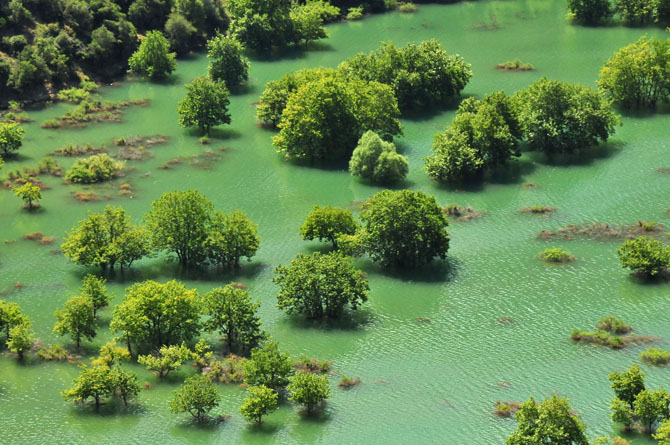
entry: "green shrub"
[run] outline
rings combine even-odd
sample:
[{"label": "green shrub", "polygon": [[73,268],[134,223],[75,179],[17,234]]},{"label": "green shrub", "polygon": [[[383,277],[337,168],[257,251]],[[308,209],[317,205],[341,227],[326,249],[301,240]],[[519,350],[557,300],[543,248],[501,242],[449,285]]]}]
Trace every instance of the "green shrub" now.
[{"label": "green shrub", "polygon": [[646,362],[656,365],[667,365],[670,361],[670,351],[657,348],[653,347],[649,347],[644,351],[640,354],[640,359]]},{"label": "green shrub", "polygon": [[347,20],[358,20],[362,18],[363,14],[363,8],[361,7],[353,7],[349,8],[348,13],[346,17]]},{"label": "green shrub", "polygon": [[417,8],[415,4],[411,2],[407,2],[405,3],[401,3],[399,7],[398,6],[398,11],[402,13],[410,13],[414,12],[418,9]]},{"label": "green shrub", "polygon": [[116,161],[107,154],[103,154],[94,155],[88,158],[83,158],[77,159],[75,163],[67,172],[65,178],[68,181],[74,183],[82,183],[87,184],[100,182],[111,179],[119,175],[124,166],[124,162]]},{"label": "green shrub", "polygon": [[609,315],[598,320],[597,328],[606,331],[618,334],[624,334],[632,331],[632,327],[630,325],[626,325],[623,320],[619,319],[615,316]]},{"label": "green shrub", "polygon": [[572,261],[576,258],[563,249],[561,248],[551,248],[545,250],[539,254],[540,258],[547,262],[556,263],[563,263]]}]

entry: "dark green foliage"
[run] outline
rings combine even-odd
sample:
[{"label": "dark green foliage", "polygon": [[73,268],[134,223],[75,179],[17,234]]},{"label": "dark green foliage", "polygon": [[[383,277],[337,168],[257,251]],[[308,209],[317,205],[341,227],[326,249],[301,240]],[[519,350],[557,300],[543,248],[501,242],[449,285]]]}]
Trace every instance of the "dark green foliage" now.
[{"label": "dark green foliage", "polygon": [[207,55],[210,60],[209,69],[209,77],[216,81],[223,81],[229,89],[233,89],[239,86],[248,79],[249,60],[243,56],[243,48],[241,44],[234,39],[221,35],[217,35],[207,43]]},{"label": "dark green foliage", "polygon": [[303,239],[308,240],[319,239],[319,241],[327,240],[331,242],[334,248],[338,247],[338,239],[341,234],[353,235],[357,232],[359,225],[354,218],[352,212],[348,210],[335,207],[314,205],[308,215],[305,222],[300,228]]},{"label": "dark green foliage", "polygon": [[609,103],[596,91],[585,86],[550,80],[543,78],[515,95],[519,105],[519,119],[526,139],[531,148],[550,154],[577,152],[595,145],[600,141],[605,142],[615,131],[614,127],[619,124],[619,118],[611,109]]},{"label": "dark green foliage", "polygon": [[309,319],[338,318],[348,304],[353,311],[366,301],[369,288],[366,277],[361,271],[354,268],[351,259],[337,252],[330,253],[324,255],[316,252],[311,255],[299,254],[288,267],[280,265],[275,271],[276,276],[273,281],[281,287],[277,299],[277,306],[291,314],[300,314]]},{"label": "dark green foliage", "polygon": [[169,53],[169,42],[160,31],[149,31],[143,40],[138,50],[129,58],[129,67],[131,72],[142,75],[152,80],[156,80],[165,78],[176,69],[175,53]]},{"label": "dark green foliage", "polygon": [[378,183],[387,184],[402,181],[408,173],[408,162],[406,157],[401,155],[396,152],[396,148],[393,143],[383,141],[377,134],[372,131],[367,131],[359,140],[358,144],[352,154],[349,164],[349,170],[353,176],[360,176]]},{"label": "dark green foliage", "polygon": [[368,54],[359,54],[342,63],[338,69],[345,75],[358,77],[366,81],[375,81],[391,86],[397,99],[399,108],[404,110],[442,104],[459,95],[468,82],[472,74],[470,67],[459,55],[449,56],[438,41],[434,39],[422,42],[418,45],[410,44],[403,48],[398,48],[392,43],[384,43],[382,47]]},{"label": "dark green foliage", "polygon": [[183,127],[197,126],[202,134],[209,135],[212,127],[223,124],[230,124],[231,120],[228,110],[230,93],[224,82],[213,81],[207,77],[202,76],[194,79],[191,83],[186,85],[187,93],[186,97],[180,101],[178,106],[179,120],[179,124]]},{"label": "dark green foliage", "polygon": [[420,191],[403,190],[399,191],[384,190],[373,196],[366,204],[360,217],[364,224],[366,249],[372,259],[379,262],[385,267],[416,268],[430,262],[436,257],[444,259],[449,246],[449,235],[446,230],[448,222],[435,198]]},{"label": "dark green foliage", "polygon": [[649,277],[654,276],[662,272],[670,266],[670,247],[664,245],[658,240],[645,236],[641,236],[634,239],[625,241],[617,250],[622,267],[631,269],[633,272],[637,272]]},{"label": "dark green foliage", "polygon": [[169,41],[171,48],[179,55],[187,54],[193,45],[192,42],[196,39],[197,33],[197,29],[183,16],[173,11],[169,16],[165,26],[165,34]]},{"label": "dark green foliage", "polygon": [[94,155],[87,158],[78,158],[70,169],[66,172],[65,179],[70,182],[88,184],[102,182],[117,177],[121,172],[125,165],[122,161],[117,161],[105,153]]},{"label": "dark green foliage", "polygon": [[568,0],[568,7],[576,22],[588,25],[598,25],[608,20],[613,14],[612,8],[610,4],[610,0]]},{"label": "dark green foliage", "polygon": [[614,9],[624,23],[629,26],[641,26],[653,22],[655,13],[655,1],[643,0],[614,0]]},{"label": "dark green foliage", "polygon": [[628,404],[632,408],[636,397],[641,391],[645,390],[645,386],[644,382],[646,375],[637,365],[632,365],[628,370],[621,372],[616,372],[609,374],[608,378],[611,383],[611,386],[617,398]]},{"label": "dark green foliage", "polygon": [[289,378],[294,374],[293,365],[288,355],[280,352],[276,342],[266,342],[262,349],[256,348],[251,350],[251,358],[244,362],[244,380],[245,384],[253,386],[259,386],[263,385],[274,390],[279,390],[285,387],[289,382]]}]

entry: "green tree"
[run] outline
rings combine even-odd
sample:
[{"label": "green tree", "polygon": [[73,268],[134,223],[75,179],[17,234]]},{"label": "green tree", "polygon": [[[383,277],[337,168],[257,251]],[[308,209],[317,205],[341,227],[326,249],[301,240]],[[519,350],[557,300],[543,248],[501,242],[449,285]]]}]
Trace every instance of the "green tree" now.
[{"label": "green tree", "polygon": [[385,190],[376,194],[368,200],[360,217],[364,223],[366,251],[374,261],[378,261],[385,267],[398,267],[415,268],[430,262],[436,257],[444,259],[449,247],[449,235],[446,230],[448,222],[435,198],[420,191],[403,190],[399,191]]},{"label": "green tree", "polygon": [[645,386],[644,382],[646,374],[641,371],[638,365],[632,365],[628,370],[621,372],[616,372],[609,374],[608,378],[617,398],[628,404],[632,410],[634,407],[634,402],[636,397],[641,391],[645,390]]},{"label": "green tree", "polygon": [[356,221],[351,211],[337,207],[314,205],[308,215],[304,224],[299,228],[304,240],[312,240],[317,239],[330,241],[336,250],[338,247],[338,237],[343,234],[350,235],[354,235],[360,227]]},{"label": "green tree", "polygon": [[256,348],[252,349],[250,358],[244,362],[244,383],[251,386],[265,386],[274,390],[278,390],[285,387],[294,371],[293,364],[288,355],[279,351],[277,342],[266,342],[263,348]]},{"label": "green tree", "polygon": [[187,290],[184,285],[173,280],[163,284],[150,280],[142,282],[136,283],[129,287],[122,303],[115,308],[110,326],[112,330],[123,334],[126,340],[129,351],[131,342],[135,342],[139,345],[148,345],[156,347],[178,344],[184,341],[189,341],[200,333],[200,300],[196,290]]},{"label": "green tree", "polygon": [[653,437],[655,439],[658,441],[658,445],[670,445],[670,419],[664,419],[661,423]]},{"label": "green tree", "polygon": [[226,5],[231,18],[230,32],[233,37],[247,47],[261,53],[268,53],[273,46],[282,47],[286,45],[291,41],[294,34],[294,26],[290,16],[291,0],[229,0]]},{"label": "green tree", "polygon": [[243,47],[238,41],[220,34],[219,34],[207,42],[207,55],[210,60],[209,69],[209,77],[216,81],[223,81],[229,89],[235,89],[248,79],[249,60],[243,56]]},{"label": "green tree", "polygon": [[552,81],[542,78],[515,95],[519,106],[519,118],[526,138],[530,147],[550,154],[561,153],[573,153],[596,144],[600,141],[607,141],[610,135],[614,134],[614,127],[619,124],[619,117],[611,110],[609,102],[596,91],[585,86],[556,81]]},{"label": "green tree", "polygon": [[618,13],[624,23],[629,26],[641,26],[652,22],[655,11],[655,1],[641,0],[614,0],[614,9],[616,13]]},{"label": "green tree", "polygon": [[310,42],[328,37],[326,29],[322,26],[323,20],[319,10],[307,4],[305,5],[294,5],[290,12],[289,16],[293,24],[293,43],[298,44],[303,43],[308,46]]},{"label": "green tree", "polygon": [[248,396],[243,400],[243,404],[239,407],[239,412],[250,420],[253,420],[260,424],[262,423],[262,416],[269,414],[277,409],[278,399],[277,393],[271,389],[262,385],[260,386],[252,386],[247,388]]},{"label": "green tree", "polygon": [[135,397],[139,394],[140,388],[136,374],[131,371],[124,370],[118,367],[111,368],[110,375],[115,393],[119,395],[127,407],[129,398]]},{"label": "green tree", "polygon": [[94,316],[96,315],[98,310],[107,306],[108,306],[112,296],[108,291],[106,285],[106,279],[88,273],[84,278],[80,290],[81,295],[91,301],[93,305],[93,310]]},{"label": "green tree", "polygon": [[269,336],[262,330],[260,318],[257,314],[260,303],[251,301],[246,290],[240,289],[229,284],[224,287],[218,287],[204,295],[203,300],[204,312],[211,317],[205,322],[205,329],[209,331],[217,331],[223,336],[227,352],[246,355],[253,348],[257,347],[261,341],[265,340]]},{"label": "green tree", "polygon": [[645,427],[646,430],[651,434],[654,424],[670,417],[670,395],[664,390],[657,390],[651,391],[646,389],[639,392],[636,396],[633,404],[635,415]]},{"label": "green tree", "polygon": [[31,349],[36,339],[31,328],[31,323],[27,318],[23,318],[22,321],[9,328],[7,344],[9,351],[16,353],[19,360],[23,360],[25,352]]},{"label": "green tree", "polygon": [[169,346],[162,346],[159,351],[157,356],[151,355],[142,355],[138,356],[137,362],[148,370],[155,373],[160,378],[166,377],[172,371],[177,369],[186,361],[192,358],[192,353],[183,342],[180,346],[173,345]]},{"label": "green tree", "polygon": [[113,270],[117,262],[122,268],[131,266],[134,261],[142,258],[150,253],[149,236],[145,228],[133,225],[129,216],[122,207],[116,207],[106,206],[102,213],[91,213],[66,235],[61,247],[65,256],[76,264],[88,266],[99,266],[104,272],[108,267]]},{"label": "green tree", "polygon": [[81,184],[88,184],[97,183],[109,180],[120,175],[125,165],[123,161],[115,161],[112,157],[105,153],[101,153],[85,158],[78,158],[70,169],[66,171],[65,179],[70,182]]},{"label": "green tree", "polygon": [[178,413],[189,412],[198,422],[203,421],[206,417],[208,412],[219,405],[221,398],[216,387],[207,375],[193,375],[185,380],[185,382],[174,393],[173,399],[170,403],[170,411],[173,413]]},{"label": "green tree", "polygon": [[515,414],[518,424],[517,430],[508,437],[505,443],[511,445],[573,444],[578,445],[589,445],[585,432],[586,427],[579,417],[572,413],[568,399],[554,396],[538,404],[532,397],[527,401],[521,404],[519,411]]},{"label": "green tree", "polygon": [[404,179],[408,172],[408,162],[407,158],[397,153],[394,143],[383,141],[377,134],[372,131],[368,131],[361,136],[349,162],[349,170],[352,175],[362,177],[380,183],[391,183],[398,182]]},{"label": "green tree", "polygon": [[77,403],[84,403],[91,397],[94,401],[96,409],[99,407],[103,400],[114,395],[115,383],[110,367],[100,366],[89,367],[82,364],[80,374],[74,381],[74,386],[68,390],[63,391],[61,394],[65,399]]},{"label": "green tree", "polygon": [[670,78],[663,73],[670,71],[670,42],[666,39],[649,39],[645,35],[636,42],[626,46],[617,51],[604,65],[601,69],[598,85],[614,102],[625,108],[654,107],[660,102],[667,102],[670,98]]},{"label": "green tree", "polygon": [[612,421],[623,424],[626,431],[630,430],[631,426],[634,422],[633,413],[631,407],[625,402],[618,398],[612,399],[612,404],[609,409],[613,411],[611,415]]},{"label": "green tree", "polygon": [[209,135],[212,127],[223,124],[230,124],[231,118],[228,110],[230,93],[224,82],[214,81],[206,77],[201,76],[194,79],[191,83],[186,85],[187,93],[186,97],[180,101],[178,105],[179,123],[182,127],[188,127],[197,126],[202,134]]},{"label": "green tree", "polygon": [[70,335],[75,342],[78,350],[80,348],[81,340],[83,337],[91,341],[96,335],[96,319],[94,313],[94,305],[92,300],[84,296],[77,296],[66,301],[64,309],[55,311],[55,315],[58,321],[54,327],[54,333],[61,336]]},{"label": "green tree", "polygon": [[194,190],[166,192],[157,200],[152,203],[150,211],[144,217],[149,231],[152,235],[151,241],[154,248],[176,253],[181,264],[185,266],[197,266],[205,262],[207,253],[204,244],[208,235],[213,205],[206,197]]},{"label": "green tree", "polygon": [[425,170],[430,177],[438,181],[455,183],[471,178],[479,174],[483,168],[484,162],[478,154],[477,150],[468,145],[467,135],[456,130],[449,126],[444,132],[438,132],[434,137],[431,155],[425,158]]},{"label": "green tree", "polygon": [[130,71],[153,80],[163,79],[173,72],[176,68],[175,53],[170,52],[170,44],[163,34],[159,31],[149,31],[144,38],[137,51],[133,53],[128,62]]},{"label": "green tree", "polygon": [[300,314],[309,319],[336,318],[340,316],[347,305],[353,310],[368,299],[367,295],[369,288],[365,275],[359,270],[354,268],[351,259],[337,252],[330,253],[324,255],[316,252],[311,255],[299,254],[288,267],[281,265],[277,267],[273,281],[281,287],[277,299],[277,306],[291,314]]},{"label": "green tree", "polygon": [[617,250],[622,267],[631,269],[634,272],[641,273],[648,277],[654,276],[660,273],[670,266],[670,247],[663,245],[663,243],[655,239],[644,236],[640,236],[630,240],[626,240]]},{"label": "green tree", "polygon": [[25,131],[18,123],[0,123],[0,149],[2,156],[6,158],[16,152],[21,147]]},{"label": "green tree", "polygon": [[576,22],[588,25],[598,25],[608,20],[613,14],[612,8],[609,0],[567,0],[569,9],[572,16]]},{"label": "green tree", "polygon": [[183,55],[187,54],[192,46],[197,34],[197,29],[185,17],[178,13],[172,12],[169,16],[165,26],[165,34],[170,43],[170,47],[179,55]]},{"label": "green tree", "polygon": [[10,340],[10,331],[12,327],[24,323],[30,323],[30,322],[27,316],[21,313],[20,306],[14,302],[7,302],[1,299],[0,300],[0,332],[4,331],[5,335],[5,341],[0,343],[0,347],[4,347],[5,343]]},{"label": "green tree", "polygon": [[111,368],[120,363],[128,361],[130,358],[130,354],[126,348],[118,346],[114,340],[106,343],[100,348],[98,357],[91,362],[95,366],[105,366]]},{"label": "green tree", "polygon": [[33,184],[29,181],[20,186],[13,189],[16,196],[21,198],[24,202],[29,210],[31,210],[40,205],[35,203],[42,199],[41,188]]},{"label": "green tree", "polygon": [[260,238],[257,234],[258,226],[249,220],[245,214],[239,210],[228,213],[214,212],[204,245],[209,261],[226,268],[239,268],[241,257],[246,257],[250,262],[260,245]]},{"label": "green tree", "polygon": [[327,376],[308,372],[298,372],[291,380],[287,388],[290,394],[290,400],[306,407],[308,416],[313,413],[314,408],[332,396],[332,392],[329,387]]}]

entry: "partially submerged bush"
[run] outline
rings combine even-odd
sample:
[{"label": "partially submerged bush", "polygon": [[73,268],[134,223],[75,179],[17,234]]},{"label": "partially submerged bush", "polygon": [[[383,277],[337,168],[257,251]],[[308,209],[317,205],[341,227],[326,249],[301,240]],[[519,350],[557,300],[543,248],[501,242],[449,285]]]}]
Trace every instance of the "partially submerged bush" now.
[{"label": "partially submerged bush", "polygon": [[590,332],[578,329],[573,329],[570,336],[571,340],[578,342],[589,343],[594,343],[603,346],[611,347],[613,349],[620,349],[624,347],[624,343],[622,338],[618,336],[613,336],[608,332],[603,330],[597,329],[593,332]]},{"label": "partially submerged bush", "polygon": [[612,315],[609,315],[598,320],[597,328],[603,330],[614,333],[619,334],[624,334],[628,333],[633,330],[632,326],[625,324],[624,321]]},{"label": "partially submerged bush", "polygon": [[443,212],[448,216],[450,220],[461,221],[468,221],[472,220],[477,219],[481,216],[487,212],[485,211],[482,212],[474,210],[470,205],[464,207],[456,204],[451,204],[443,208]]},{"label": "partially submerged bush", "polygon": [[49,346],[40,348],[37,352],[37,357],[42,360],[47,361],[70,361],[71,357],[68,351],[60,344],[56,344]]},{"label": "partially submerged bush", "polygon": [[555,207],[545,206],[533,206],[529,207],[521,208],[520,212],[522,213],[543,214],[547,214],[552,212],[556,210],[556,208]]},{"label": "partially submerged bush", "polygon": [[534,69],[533,65],[529,63],[524,63],[519,59],[517,58],[512,61],[509,61],[496,65],[496,69],[508,71],[530,71]]},{"label": "partially submerged bush", "polygon": [[646,362],[656,365],[667,365],[670,361],[670,351],[657,348],[653,347],[649,347],[644,351],[640,354],[640,359]]},{"label": "partially submerged bush", "polygon": [[563,249],[561,248],[551,248],[545,250],[538,255],[543,260],[547,262],[556,263],[562,263],[574,261],[575,257]]},{"label": "partially submerged bush", "polygon": [[494,414],[499,417],[508,418],[513,416],[520,408],[520,402],[510,401],[496,401],[495,406]]},{"label": "partially submerged bush", "polygon": [[414,12],[418,9],[417,8],[415,4],[411,2],[404,2],[406,3],[401,3],[398,8],[398,11],[402,13],[410,13]]},{"label": "partially submerged bush", "polygon": [[77,159],[71,169],[68,170],[65,177],[66,180],[73,183],[82,183],[87,184],[101,182],[119,176],[124,166],[124,162],[116,161],[104,152],[90,157]]},{"label": "partially submerged bush", "polygon": [[349,389],[360,384],[362,380],[358,377],[350,377],[342,376],[340,381],[338,384],[339,387],[345,389]]},{"label": "partially submerged bush", "polygon": [[319,360],[315,358],[310,358],[303,355],[295,362],[294,367],[299,370],[303,372],[325,373],[329,372],[332,366],[332,362],[327,360]]}]

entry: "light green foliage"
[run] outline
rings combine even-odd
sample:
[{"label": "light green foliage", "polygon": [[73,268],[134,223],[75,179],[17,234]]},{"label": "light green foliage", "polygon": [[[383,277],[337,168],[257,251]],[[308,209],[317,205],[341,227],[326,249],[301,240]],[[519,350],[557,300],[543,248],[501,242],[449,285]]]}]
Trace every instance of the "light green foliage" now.
[{"label": "light green foliage", "polygon": [[657,365],[667,365],[670,361],[670,351],[657,348],[653,347],[649,347],[640,354],[640,359],[646,362]]},{"label": "light green foliage", "polygon": [[195,266],[202,264],[206,258],[206,250],[203,245],[208,234],[213,204],[205,197],[193,189],[185,191],[176,191],[164,193],[160,198],[152,203],[150,211],[144,216],[149,231],[152,235],[151,241],[154,248],[176,253],[181,264]]},{"label": "light green foliage", "polygon": [[310,240],[319,239],[319,241],[327,240],[331,242],[334,248],[338,249],[338,239],[342,234],[351,235],[355,235],[359,227],[351,211],[337,207],[314,205],[308,215],[305,222],[300,228],[300,232],[305,240]]},{"label": "light green foliage", "polygon": [[89,367],[83,364],[81,367],[81,373],[74,381],[74,385],[71,389],[63,391],[61,394],[65,399],[77,403],[84,403],[91,398],[94,400],[96,408],[99,407],[103,400],[114,395],[115,383],[110,367],[100,366]]},{"label": "light green foliage", "polygon": [[167,345],[179,344],[183,341],[188,341],[197,336],[200,330],[200,300],[196,290],[187,290],[184,285],[173,280],[163,284],[150,280],[136,283],[129,287],[122,303],[115,308],[110,326],[112,330],[123,334],[126,338],[129,349],[131,342],[135,342],[139,345],[148,345],[156,347]]},{"label": "light green foliage", "polygon": [[383,43],[381,47],[367,55],[362,53],[354,56],[341,64],[338,68],[345,76],[355,76],[367,81],[376,81],[390,86],[395,94],[400,110],[404,110],[442,104],[459,95],[472,76],[470,66],[459,55],[449,55],[436,39],[422,41],[419,45],[409,44],[402,49],[389,42]]},{"label": "light green foliage", "polygon": [[88,184],[102,182],[117,177],[121,172],[125,166],[124,162],[115,160],[105,153],[101,153],[85,158],[78,158],[70,169],[66,172],[65,179],[70,182]]},{"label": "light green foliage", "polygon": [[238,210],[229,213],[215,212],[211,219],[211,225],[204,243],[206,254],[210,262],[229,269],[239,267],[241,258],[245,257],[250,262],[260,245],[260,238],[257,234],[258,226],[249,220],[243,212]]},{"label": "light green foliage", "polygon": [[611,417],[613,422],[619,423],[623,425],[628,430],[634,422],[633,413],[630,405],[618,398],[612,399],[612,405],[609,407],[612,412]]},{"label": "light green foliage", "polygon": [[617,398],[628,404],[631,409],[633,408],[633,403],[636,397],[641,391],[645,390],[644,379],[645,381],[645,373],[641,371],[638,365],[632,365],[628,370],[621,372],[615,372],[610,374],[608,378],[611,383],[611,386]]},{"label": "light green foliage", "polygon": [[670,395],[664,390],[655,390],[651,391],[646,389],[637,394],[633,405],[635,414],[641,424],[645,426],[646,430],[650,433],[653,431],[653,427],[656,422],[670,418]]},{"label": "light green foliage", "polygon": [[78,350],[80,347],[81,339],[85,338],[91,341],[96,335],[96,319],[94,313],[94,306],[92,300],[84,296],[70,298],[65,304],[64,309],[55,311],[55,315],[58,321],[54,327],[54,333],[61,336],[70,335],[75,342]]},{"label": "light green foliage", "polygon": [[277,342],[266,342],[263,348],[256,348],[251,350],[251,359],[244,361],[244,383],[251,386],[265,386],[274,390],[278,390],[285,387],[289,382],[289,378],[294,373],[293,364],[288,355],[279,351]]},{"label": "light green foliage", "polygon": [[614,9],[616,13],[618,13],[624,23],[629,26],[639,26],[651,23],[653,21],[655,13],[655,1],[643,0],[614,0]]},{"label": "light green foliage", "polygon": [[573,153],[597,144],[601,141],[605,142],[615,131],[614,127],[619,124],[619,117],[611,110],[610,103],[601,96],[596,90],[580,85],[557,81],[552,81],[542,78],[515,95],[519,108],[519,120],[529,147],[549,154],[564,153]]},{"label": "light green foliage", "polygon": [[175,53],[170,52],[170,44],[163,34],[159,31],[149,31],[144,38],[137,51],[133,53],[128,62],[130,72],[144,76],[152,80],[164,79],[176,69]]},{"label": "light green foliage", "polygon": [[25,182],[22,186],[13,188],[13,190],[16,196],[21,198],[24,202],[29,210],[32,210],[35,206],[39,206],[39,204],[34,204],[42,199],[41,188],[35,185],[30,182]]},{"label": "light green foliage", "polygon": [[95,366],[101,366],[112,367],[123,362],[130,360],[130,354],[126,348],[118,346],[115,341],[111,341],[104,344],[100,349],[98,357],[91,362]]},{"label": "light green foliage", "polygon": [[435,135],[431,152],[431,156],[425,158],[425,170],[430,177],[439,181],[446,182],[459,182],[472,177],[480,173],[483,166],[483,161],[479,156],[476,150],[467,144],[467,136],[449,127],[444,132],[440,132]]},{"label": "light green foliage", "polygon": [[573,261],[575,257],[562,248],[550,248],[545,250],[539,254],[540,258],[547,262],[554,263],[563,263]]},{"label": "light green foliage", "polygon": [[211,80],[207,77],[201,76],[196,78],[189,84],[185,85],[187,92],[187,96],[178,103],[179,124],[183,127],[188,127],[197,126],[202,134],[209,135],[212,127],[223,124],[230,124],[231,118],[228,109],[230,92],[224,83]]},{"label": "light green foliage", "polygon": [[290,394],[290,400],[305,406],[307,410],[307,414],[313,414],[314,408],[332,396],[332,392],[329,386],[327,376],[306,372],[298,372],[291,380],[287,388]]},{"label": "light green foliage", "polygon": [[134,372],[125,370],[119,367],[113,367],[110,372],[114,388],[114,393],[120,397],[126,406],[128,405],[128,400],[133,397],[138,396],[140,389],[136,374]]},{"label": "light green foliage", "polygon": [[614,14],[609,0],[567,0],[569,11],[576,22],[589,25],[598,25],[608,20]]},{"label": "light green foliage", "polygon": [[75,263],[87,266],[100,266],[104,272],[107,268],[113,269],[117,263],[123,268],[131,266],[133,262],[149,254],[149,235],[145,228],[133,225],[129,216],[122,207],[116,207],[106,206],[102,213],[91,213],[66,235],[61,247],[65,256]]},{"label": "light green foliage", "polygon": [[659,241],[649,237],[641,236],[634,239],[625,241],[617,250],[622,267],[631,269],[634,272],[641,273],[649,277],[655,276],[670,266],[670,247],[664,245]]},{"label": "light green foliage", "polygon": [[360,217],[364,223],[366,251],[374,261],[378,261],[385,267],[394,267],[415,268],[430,262],[436,257],[444,259],[449,246],[449,235],[446,230],[448,222],[435,198],[420,191],[401,190],[397,191],[385,190],[374,195],[366,204]]},{"label": "light green foliage", "polygon": [[155,373],[160,378],[166,377],[172,371],[177,369],[186,361],[192,358],[192,353],[186,345],[183,343],[179,346],[174,345],[170,346],[162,346],[159,351],[157,356],[151,355],[142,355],[138,356],[137,362],[148,370]]},{"label": "light green foliage", "polygon": [[331,5],[328,1],[322,0],[307,0],[304,5],[301,5],[302,8],[312,11],[317,11],[323,23],[327,23],[335,21],[339,18],[340,14],[340,9],[336,6]]},{"label": "light green foliage", "polygon": [[229,284],[224,287],[218,287],[204,295],[203,300],[204,312],[211,317],[205,322],[205,329],[209,331],[217,331],[223,336],[227,352],[246,355],[253,348],[257,347],[261,341],[267,338],[267,334],[261,329],[261,321],[257,313],[260,303],[251,301],[246,290],[239,289]]},{"label": "light green foliage", "polygon": [[613,315],[609,315],[598,320],[597,325],[598,329],[604,330],[618,334],[624,334],[630,332],[633,328],[629,325],[625,324],[625,322]]},{"label": "light green foliage", "polygon": [[269,414],[277,409],[278,400],[278,396],[275,391],[262,385],[258,386],[252,386],[247,389],[248,395],[243,401],[243,404],[239,407],[239,412],[250,420],[253,420],[260,424],[262,423],[262,416]]},{"label": "light green foliage", "polygon": [[201,372],[205,367],[209,366],[213,356],[213,352],[211,351],[211,347],[204,338],[201,338],[196,344],[193,349],[192,358],[194,366]]},{"label": "light green foliage", "polygon": [[625,108],[654,107],[660,102],[667,102],[670,98],[670,79],[666,74],[670,69],[670,40],[664,39],[648,38],[644,35],[638,41],[620,49],[601,67],[598,85],[614,102]]},{"label": "light green foliage", "polygon": [[532,397],[521,405],[515,416],[518,422],[517,430],[506,439],[506,445],[540,445],[544,444],[589,445],[585,432],[586,426],[577,415],[572,414],[568,398],[560,398],[554,395],[538,404]]},{"label": "light green foliage", "polygon": [[337,239],[336,239],[338,251],[347,256],[354,257],[359,257],[365,254],[365,234],[360,231],[353,235],[343,234],[338,235]]},{"label": "light green foliage", "polygon": [[6,341],[0,342],[0,348],[4,347],[6,343],[11,339],[10,330],[14,327],[21,324],[30,324],[30,321],[27,316],[21,313],[20,306],[14,302],[7,302],[1,299],[0,300],[0,333],[4,332]]},{"label": "light green foliage", "polygon": [[655,439],[658,441],[658,445],[670,445],[670,419],[666,419],[662,421],[653,437]]},{"label": "light green foliage", "polygon": [[174,396],[170,403],[170,411],[173,413],[179,413],[188,412],[198,421],[203,421],[206,417],[208,412],[219,405],[221,398],[216,387],[208,377],[203,375],[195,375],[186,379],[184,383],[174,392]]},{"label": "light green foliage", "polygon": [[307,5],[294,5],[290,11],[289,16],[293,25],[293,41],[296,45],[304,42],[306,45],[313,41],[329,37],[323,25],[322,11],[317,7]]},{"label": "light green foliage", "polygon": [[391,183],[398,182],[404,179],[408,172],[408,162],[407,158],[397,153],[394,143],[383,141],[377,134],[372,131],[367,131],[359,140],[358,144],[354,150],[349,165],[349,170],[352,175],[362,177],[380,183]]},{"label": "light green foliage", "polygon": [[112,298],[111,294],[108,293],[106,285],[106,279],[88,273],[83,279],[80,291],[82,296],[89,299],[92,302],[94,310],[94,316],[98,310],[107,306]]},{"label": "light green foliage", "polygon": [[358,20],[362,18],[363,14],[363,8],[361,7],[350,7],[346,16],[347,21],[348,20]]},{"label": "light green foliage", "polygon": [[31,323],[27,318],[23,318],[19,323],[13,325],[9,328],[7,346],[10,351],[16,353],[19,360],[23,360],[25,352],[30,350],[36,340],[36,338],[32,332]]},{"label": "light green foliage", "polygon": [[0,123],[0,151],[3,157],[11,155],[21,147],[25,131],[18,123]]},{"label": "light green foliage", "polygon": [[233,89],[246,82],[248,78],[249,60],[243,56],[243,47],[238,41],[220,34],[210,40],[207,44],[207,56],[210,60],[209,67],[209,77],[216,81],[223,81],[229,89]]},{"label": "light green foliage", "polygon": [[321,319],[326,318],[335,319],[341,316],[347,304],[354,310],[368,299],[369,288],[365,275],[353,266],[352,260],[338,252],[323,254],[316,252],[311,255],[299,254],[288,267],[281,265],[276,268],[274,282],[281,287],[277,299],[277,306],[291,314],[300,314],[309,319]]}]

